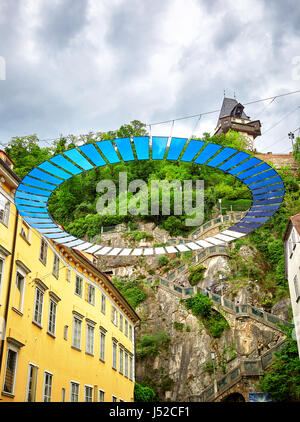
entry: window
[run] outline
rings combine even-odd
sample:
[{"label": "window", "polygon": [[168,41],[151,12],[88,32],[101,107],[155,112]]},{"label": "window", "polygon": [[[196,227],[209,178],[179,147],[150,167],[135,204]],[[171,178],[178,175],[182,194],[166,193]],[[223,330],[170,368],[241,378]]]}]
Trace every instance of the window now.
[{"label": "window", "polygon": [[44,294],[37,286],[36,288],[35,297],[34,314],[33,321],[39,325],[41,326],[42,325],[42,321],[43,303]]},{"label": "window", "polygon": [[21,231],[21,235],[28,243],[30,240],[30,229],[28,225],[23,221],[22,220]]},{"label": "window", "polygon": [[100,330],[100,360],[104,362],[105,360],[105,332],[102,330]]},{"label": "window", "polygon": [[118,326],[118,314],[117,310],[113,305],[112,308],[112,321],[114,325]]},{"label": "window", "polygon": [[104,396],[105,392],[103,390],[99,390],[99,402],[104,402]]},{"label": "window", "polygon": [[66,269],[66,278],[69,283],[71,280],[71,270],[70,269]]},{"label": "window", "polygon": [[49,315],[48,328],[48,332],[53,335],[55,335],[55,331],[56,315],[57,304],[56,303],[54,300],[50,299],[49,304]]},{"label": "window", "polygon": [[4,382],[3,391],[9,393],[14,394],[14,387],[16,374],[17,360],[18,355],[17,351],[9,347],[7,351],[6,369],[5,371]]},{"label": "window", "polygon": [[8,199],[2,194],[0,192],[0,223],[1,221],[4,225],[8,226],[10,209],[10,203]]},{"label": "window", "polygon": [[88,288],[87,297],[88,302],[93,305],[95,304],[95,287],[90,284],[88,284]]},{"label": "window", "polygon": [[106,298],[104,294],[102,292],[101,301],[101,311],[104,315],[105,314],[106,308]]},{"label": "window", "polygon": [[52,274],[58,279],[59,277],[59,258],[55,253],[54,256],[53,267]]},{"label": "window", "polygon": [[35,402],[36,398],[37,378],[38,368],[36,365],[30,364],[29,365],[28,379],[27,390],[27,402]]},{"label": "window", "polygon": [[87,324],[86,329],[86,353],[88,353],[92,355],[94,354],[94,326],[90,324]]},{"label": "window", "polygon": [[125,360],[124,358],[125,362],[125,377],[128,377],[128,354],[129,353],[125,352]]},{"label": "window", "polygon": [[64,340],[68,340],[68,327],[66,324],[64,327]]},{"label": "window", "polygon": [[131,324],[129,324],[129,338],[132,342],[133,338],[133,328]]},{"label": "window", "polygon": [[71,381],[70,386],[70,401],[73,402],[78,402],[79,400],[79,384]]},{"label": "window", "polygon": [[119,351],[119,371],[122,375],[123,373],[123,350],[120,346]]},{"label": "window", "polygon": [[79,318],[75,317],[73,319],[73,331],[72,346],[78,349],[80,349],[81,345],[81,326],[82,322]]},{"label": "window", "polygon": [[45,371],[44,376],[44,387],[43,398],[43,402],[51,402],[52,381],[52,374],[48,372]]},{"label": "window", "polygon": [[113,340],[112,347],[112,365],[113,369],[117,370],[117,343],[114,341]]},{"label": "window", "polygon": [[0,299],[1,297],[1,289],[3,276],[4,270],[4,260],[0,255]]},{"label": "window", "polygon": [[112,398],[112,402],[117,402],[117,397],[113,395]]},{"label": "window", "polygon": [[42,237],[41,241],[40,256],[40,258],[41,262],[45,265],[46,265],[47,257],[47,250],[48,246],[45,240]]},{"label": "window", "polygon": [[66,394],[65,388],[62,388],[62,402],[65,402],[65,392]]},{"label": "window", "polygon": [[296,246],[296,241],[295,232],[293,228],[291,233],[292,241],[291,239],[292,243],[292,249],[294,250]]},{"label": "window", "polygon": [[125,336],[129,337],[128,336],[128,322],[129,321],[125,320]]},{"label": "window", "polygon": [[124,315],[120,314],[119,323],[119,327],[122,332],[123,330],[123,316]]},{"label": "window", "polygon": [[23,306],[23,301],[25,285],[25,277],[22,273],[17,270],[16,279],[16,285],[14,301],[14,307],[21,312],[22,312]]},{"label": "window", "polygon": [[82,296],[82,290],[83,280],[80,276],[76,275],[75,286],[75,293],[80,296]]},{"label": "window", "polygon": [[300,298],[300,290],[299,283],[297,275],[295,275],[293,282],[294,282],[294,286],[296,298],[296,301],[297,303]]},{"label": "window", "polygon": [[129,379],[132,380],[133,380],[133,357],[131,356],[129,356]]},{"label": "window", "polygon": [[93,400],[93,387],[85,385],[85,389],[84,400],[86,402],[92,402]]}]

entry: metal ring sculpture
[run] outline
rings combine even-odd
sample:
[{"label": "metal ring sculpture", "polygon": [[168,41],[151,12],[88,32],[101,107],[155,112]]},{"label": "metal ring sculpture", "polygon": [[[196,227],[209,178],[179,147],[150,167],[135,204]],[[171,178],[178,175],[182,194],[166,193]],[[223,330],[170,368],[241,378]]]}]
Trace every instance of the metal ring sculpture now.
[{"label": "metal ring sculpture", "polygon": [[[89,143],[66,151],[51,158],[30,171],[24,178],[16,190],[15,199],[16,206],[21,216],[33,227],[43,235],[60,244],[82,251],[98,255],[122,256],[135,255],[149,255],[181,252],[205,248],[226,243],[250,233],[267,221],[279,208],[284,196],[284,185],[282,179],[274,169],[264,162],[250,154],[225,146],[193,139],[172,137],[169,143],[167,137],[145,137],[122,138]],[[70,235],[57,225],[50,215],[47,208],[49,198],[56,188],[73,176],[97,167],[122,162],[137,160],[151,160],[149,159],[191,162],[219,169],[236,177],[248,187],[252,195],[252,205],[245,216],[233,226],[215,235],[202,240],[171,246],[148,248],[123,248],[95,245]]]}]

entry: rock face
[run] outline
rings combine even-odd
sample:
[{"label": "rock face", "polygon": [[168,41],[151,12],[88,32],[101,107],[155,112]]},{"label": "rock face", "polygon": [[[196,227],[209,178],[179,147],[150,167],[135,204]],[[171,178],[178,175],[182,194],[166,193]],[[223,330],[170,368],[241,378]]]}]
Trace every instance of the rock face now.
[{"label": "rock face", "polygon": [[291,306],[291,302],[290,298],[286,298],[279,301],[272,307],[272,313],[286,320],[289,320],[290,318],[290,314],[289,309]]},{"label": "rock face", "polygon": [[[231,328],[224,332],[220,339],[212,338],[198,319],[185,309],[184,304],[179,303],[179,299],[170,292],[159,287],[154,295],[148,298],[137,310],[142,320],[140,328],[136,332],[136,343],[144,333],[151,334],[163,329],[170,335],[171,339],[168,351],[163,351],[153,358],[148,357],[142,360],[136,359],[136,382],[151,381],[160,393],[160,400],[187,401],[189,396],[198,394],[213,382],[213,375],[208,369],[211,362],[211,352],[215,352],[217,368],[217,376],[222,374],[221,363],[226,372],[238,364],[241,357],[255,358],[276,344],[280,338],[284,338],[283,334],[249,318],[239,319],[230,314],[224,314]],[[174,322],[182,325],[180,330],[174,327]]]}]

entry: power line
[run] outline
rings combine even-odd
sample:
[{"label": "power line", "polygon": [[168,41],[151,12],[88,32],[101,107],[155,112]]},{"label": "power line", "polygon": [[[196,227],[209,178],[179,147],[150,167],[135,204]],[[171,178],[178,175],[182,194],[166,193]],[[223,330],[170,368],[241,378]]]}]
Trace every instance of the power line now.
[{"label": "power line", "polygon": [[[268,146],[268,145],[263,148],[268,148],[273,146],[277,144],[284,139],[286,139],[284,138],[288,135],[285,135],[273,143]],[[290,132],[294,133],[298,130],[300,129],[300,126],[294,130],[293,130]]]},{"label": "power line", "polygon": [[271,130],[284,120],[291,114],[295,112],[296,110],[300,108],[300,106],[297,106],[295,109],[289,112],[285,115],[272,126],[262,133],[262,135],[263,135],[270,131]]}]

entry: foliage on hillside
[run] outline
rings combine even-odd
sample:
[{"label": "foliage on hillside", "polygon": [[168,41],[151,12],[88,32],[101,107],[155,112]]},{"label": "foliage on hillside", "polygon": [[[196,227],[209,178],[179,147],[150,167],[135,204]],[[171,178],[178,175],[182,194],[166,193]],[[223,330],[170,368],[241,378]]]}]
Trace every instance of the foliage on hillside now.
[{"label": "foliage on hillside", "polygon": [[282,327],[286,332],[287,336],[284,347],[279,352],[275,353],[275,359],[271,366],[264,374],[264,375],[260,381],[259,386],[263,391],[269,393],[274,401],[284,402],[289,401],[300,401],[300,363],[296,341],[292,335],[293,328]]},{"label": "foliage on hillside", "polygon": [[112,280],[114,284],[118,289],[122,293],[129,303],[134,309],[141,303],[145,301],[147,297],[147,295],[143,289],[143,281],[137,278],[130,279],[126,278],[121,278],[113,277]]}]

